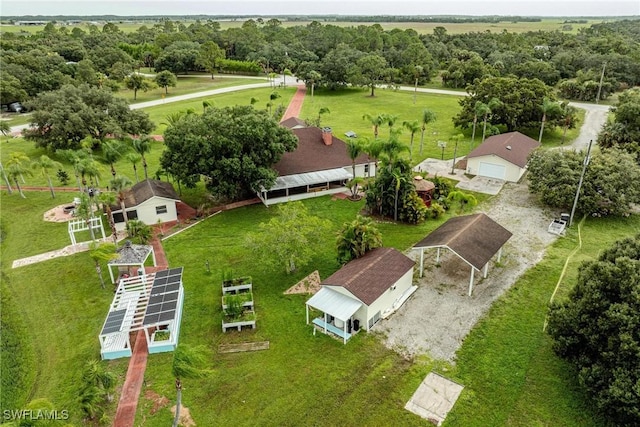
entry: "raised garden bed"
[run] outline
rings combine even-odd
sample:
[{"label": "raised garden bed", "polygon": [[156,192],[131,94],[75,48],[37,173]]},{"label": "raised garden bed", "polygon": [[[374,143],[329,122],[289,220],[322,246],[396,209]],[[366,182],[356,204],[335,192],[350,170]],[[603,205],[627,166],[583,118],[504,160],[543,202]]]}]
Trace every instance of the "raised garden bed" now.
[{"label": "raised garden bed", "polygon": [[226,312],[230,305],[230,304],[234,303],[238,304],[245,310],[254,311],[253,292],[243,292],[245,293],[231,294],[227,294],[222,297],[222,309]]},{"label": "raised garden bed", "polygon": [[224,316],[222,324],[222,331],[225,332],[229,329],[236,329],[239,331],[241,331],[243,327],[251,327],[251,329],[255,329],[256,321],[256,317],[255,313],[251,312],[245,312],[242,316],[236,317]]},{"label": "raised garden bed", "polygon": [[236,294],[244,292],[251,292],[252,288],[252,278],[249,276],[242,277],[223,279],[222,284],[222,291],[223,295],[232,294]]}]

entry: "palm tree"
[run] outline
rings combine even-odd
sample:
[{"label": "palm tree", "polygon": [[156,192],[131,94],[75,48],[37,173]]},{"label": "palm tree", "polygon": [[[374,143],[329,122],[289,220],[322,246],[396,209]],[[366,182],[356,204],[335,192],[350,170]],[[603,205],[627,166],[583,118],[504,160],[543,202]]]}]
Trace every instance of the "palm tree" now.
[{"label": "palm tree", "polygon": [[397,121],[398,117],[397,115],[388,114],[384,114],[384,121],[389,127],[389,137],[391,137],[391,134],[396,121]]},{"label": "palm tree", "polygon": [[418,122],[419,121],[414,120],[412,121],[403,121],[403,125],[410,133],[410,160],[412,159],[412,155],[414,138],[415,134],[420,130],[420,126]]},{"label": "palm tree", "polygon": [[325,114],[330,114],[330,111],[328,107],[322,107],[318,110],[317,123],[317,127],[321,127],[321,117]]},{"label": "palm tree", "polygon": [[268,104],[267,105],[269,109],[269,114],[272,114],[272,107],[274,103],[275,100],[281,97],[279,93],[276,91],[272,91],[269,97],[270,100]]},{"label": "palm tree", "polygon": [[214,105],[214,101],[212,101],[204,100],[203,102],[202,100],[203,111],[207,111],[207,109],[213,107]]},{"label": "palm tree", "polygon": [[[363,148],[361,143],[357,140],[353,138],[348,138],[346,143],[347,153],[352,162],[352,179],[356,179],[356,165],[355,161],[358,156],[363,153]],[[354,199],[357,195],[357,185],[354,185],[352,189],[352,196]]]},{"label": "palm tree", "polygon": [[394,186],[395,190],[394,203],[394,221],[397,221],[398,205],[399,192],[402,184],[406,182],[406,178],[405,174],[404,174],[399,171],[393,171],[392,174],[394,181],[395,185]]},{"label": "palm tree", "polygon": [[562,110],[560,106],[557,102],[552,101],[545,97],[541,106],[541,110],[543,114],[541,122],[541,125],[538,142],[541,143],[543,133],[546,121],[548,116],[551,116],[561,114]]},{"label": "palm tree", "polygon": [[116,172],[114,164],[124,156],[126,151],[128,147],[120,141],[116,140],[110,140],[102,143],[102,147],[103,155],[102,160],[110,166],[111,170],[112,177],[115,178]]},{"label": "palm tree", "polygon": [[201,347],[190,347],[180,343],[174,351],[172,366],[172,374],[175,378],[175,385],[177,394],[176,405],[176,410],[174,420],[172,426],[177,427],[179,422],[182,396],[182,379],[189,379],[203,377],[207,372],[204,368],[206,361],[205,350]]},{"label": "palm tree", "polygon": [[10,133],[11,129],[9,123],[3,120],[1,121],[0,122],[0,132],[3,136],[7,136]]},{"label": "palm tree", "polygon": [[363,256],[369,251],[375,248],[382,246],[382,236],[371,218],[357,215],[356,219],[350,222],[344,223],[341,229],[338,233],[337,242],[338,261],[343,264]]},{"label": "palm tree", "polygon": [[390,171],[392,170],[394,165],[399,158],[400,154],[405,151],[408,151],[408,147],[399,141],[398,136],[399,132],[393,132],[388,140],[382,142],[382,145],[380,154],[386,159],[387,165]]},{"label": "palm tree", "polygon": [[2,175],[4,180],[7,187],[8,193],[11,195],[13,192],[13,190],[10,184],[10,182],[5,169],[1,162],[0,163],[0,170],[2,171]]},{"label": "palm tree", "polygon": [[106,288],[105,287],[105,283],[102,275],[102,271],[100,263],[109,261],[118,257],[115,244],[111,243],[99,243],[93,240],[89,245],[89,257],[93,260],[95,265],[95,269],[100,281],[102,289]]},{"label": "palm tree", "polygon": [[60,155],[64,159],[68,161],[72,165],[76,179],[79,191],[83,191],[82,185],[80,179],[80,164],[83,157],[87,157],[85,151],[79,151],[68,149],[63,150],[57,150],[56,153]]},{"label": "palm tree", "polygon": [[115,193],[111,192],[100,192],[98,197],[98,201],[102,204],[106,212],[114,243],[117,243],[117,232],[113,218],[111,206],[115,204],[117,200]]},{"label": "palm tree", "polygon": [[477,205],[477,199],[471,194],[465,193],[461,191],[451,191],[447,197],[447,202],[452,205],[456,204],[458,207],[458,212],[460,213],[471,209]]},{"label": "palm tree", "polygon": [[125,158],[132,164],[134,172],[134,174],[137,184],[139,181],[139,179],[137,171],[137,163],[141,161],[142,156],[139,154],[135,152],[130,152],[126,154]]},{"label": "palm tree", "polygon": [[110,181],[110,187],[116,192],[118,201],[120,205],[122,212],[125,224],[129,223],[126,211],[125,201],[126,195],[126,190],[131,186],[132,182],[125,176],[118,176]]},{"label": "palm tree", "polygon": [[417,93],[417,89],[419,78],[422,74],[424,72],[424,68],[423,67],[419,65],[415,65],[414,68],[414,72],[415,82],[414,89],[413,104],[417,103],[416,102]]},{"label": "palm tree", "polygon": [[177,124],[180,120],[186,116],[186,113],[183,111],[176,111],[166,116],[165,121],[165,122],[160,123],[168,127],[172,127]]},{"label": "palm tree", "polygon": [[369,121],[373,127],[374,133],[374,139],[378,139],[378,134],[379,126],[381,126],[384,122],[385,124],[385,115],[383,114],[379,114],[375,116],[371,115],[367,113],[363,115],[363,119]]},{"label": "palm tree", "polygon": [[563,125],[563,129],[562,144],[564,144],[566,137],[567,130],[571,127],[574,122],[576,113],[577,113],[577,109],[566,102],[560,103],[561,112],[561,116]]},{"label": "palm tree", "polygon": [[8,177],[12,179],[19,193],[22,198],[26,198],[20,186],[18,178],[23,178],[24,175],[32,175],[31,170],[28,169],[25,164],[30,161],[29,157],[23,152],[11,152],[9,160],[7,162],[7,167]]},{"label": "palm tree", "polygon": [[110,393],[114,388],[117,380],[117,376],[111,372],[104,369],[104,365],[99,361],[94,359],[86,362],[82,378],[85,385],[90,385],[95,386],[103,390],[107,395],[107,400],[111,401],[112,399]]},{"label": "palm tree", "polygon": [[422,115],[421,137],[420,142],[420,154],[422,154],[423,148],[425,131],[428,124],[436,120],[436,113],[429,109],[424,109]]},{"label": "palm tree", "polygon": [[490,113],[490,110],[488,105],[480,101],[476,101],[474,108],[473,130],[472,133],[471,146],[473,146],[475,142],[475,137],[478,117],[483,117]]},{"label": "palm tree", "polygon": [[58,162],[53,160],[46,155],[41,155],[41,157],[37,160],[32,163],[32,168],[40,170],[40,175],[47,179],[51,194],[52,198],[55,198],[55,194],[54,189],[51,178],[48,171],[52,168],[61,168],[62,165]]},{"label": "palm tree", "polygon": [[140,155],[142,159],[142,163],[144,170],[145,179],[148,179],[148,167],[145,154],[151,152],[151,144],[153,139],[147,135],[144,135],[139,138],[133,140],[132,145],[134,151]]},{"label": "palm tree", "polygon": [[495,98],[491,98],[487,105],[488,109],[487,107],[484,111],[483,120],[483,129],[482,142],[484,142],[486,135],[486,128],[489,115],[493,113],[497,108],[503,104],[499,99]]},{"label": "palm tree", "polygon": [[311,88],[311,99],[313,103],[314,95],[314,90],[316,82],[318,82],[321,78],[322,77],[320,73],[314,70],[311,70],[307,75],[308,82],[310,82]]},{"label": "palm tree", "polygon": [[88,189],[87,182],[86,178],[88,177],[92,186],[95,178],[97,183],[97,180],[100,176],[99,168],[96,161],[92,157],[86,156],[88,157],[81,158],[78,164],[78,169],[80,174],[82,186],[83,188]]},{"label": "palm tree", "polygon": [[80,203],[76,207],[74,212],[76,216],[77,216],[84,220],[89,230],[91,237],[92,241],[96,241],[95,233],[94,233],[92,220],[94,216],[94,209],[91,197],[86,193],[80,193]]}]

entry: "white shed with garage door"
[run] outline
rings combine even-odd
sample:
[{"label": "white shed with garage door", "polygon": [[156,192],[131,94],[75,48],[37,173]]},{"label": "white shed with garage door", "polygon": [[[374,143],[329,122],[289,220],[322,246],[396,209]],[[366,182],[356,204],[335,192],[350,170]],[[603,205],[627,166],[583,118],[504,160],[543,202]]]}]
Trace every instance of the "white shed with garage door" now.
[{"label": "white shed with garage door", "polygon": [[512,132],[504,134],[498,135],[487,138],[482,144],[471,152],[467,157],[467,174],[476,175],[494,179],[516,182],[520,180],[526,170],[526,167],[529,155],[533,151],[540,145],[539,142],[529,137],[518,132]]}]

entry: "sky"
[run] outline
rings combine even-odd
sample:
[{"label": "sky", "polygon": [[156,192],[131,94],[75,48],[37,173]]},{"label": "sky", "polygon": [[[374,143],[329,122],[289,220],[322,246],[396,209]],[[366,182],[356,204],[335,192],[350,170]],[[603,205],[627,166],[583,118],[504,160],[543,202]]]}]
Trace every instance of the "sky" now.
[{"label": "sky", "polygon": [[0,0],[0,16],[47,15],[75,15],[86,16],[106,14],[124,16],[157,15],[195,15],[199,14],[212,15],[312,15],[327,14],[350,15],[469,15],[570,16],[640,16],[640,0],[605,1],[560,0],[556,1],[540,0],[519,0],[503,1],[481,0],[445,0],[401,1],[351,0],[338,1],[310,0],[287,1],[261,0],[248,1],[224,0],[195,1],[189,0],[93,0],[76,1],[54,0]]}]

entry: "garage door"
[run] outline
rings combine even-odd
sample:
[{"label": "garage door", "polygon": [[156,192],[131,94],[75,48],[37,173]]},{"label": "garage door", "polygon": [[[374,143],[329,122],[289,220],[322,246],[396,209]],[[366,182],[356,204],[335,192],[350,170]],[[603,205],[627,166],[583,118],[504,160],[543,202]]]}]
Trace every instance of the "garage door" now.
[{"label": "garage door", "polygon": [[486,177],[499,179],[504,180],[506,173],[506,166],[502,165],[480,162],[479,165],[479,170],[478,175]]}]

